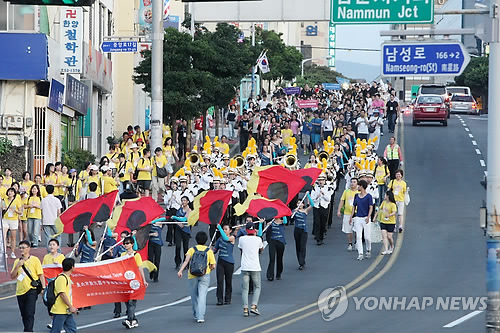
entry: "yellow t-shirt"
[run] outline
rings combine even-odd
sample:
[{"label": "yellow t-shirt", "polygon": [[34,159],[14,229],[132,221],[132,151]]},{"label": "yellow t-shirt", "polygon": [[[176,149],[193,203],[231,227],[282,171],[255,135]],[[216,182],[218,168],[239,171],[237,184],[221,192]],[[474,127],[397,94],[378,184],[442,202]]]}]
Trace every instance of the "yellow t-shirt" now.
[{"label": "yellow t-shirt", "polygon": [[53,255],[49,253],[44,256],[42,263],[42,265],[58,264],[62,264],[62,263],[65,258],[66,257],[62,254],[58,254],[54,259],[54,256]]},{"label": "yellow t-shirt", "polygon": [[12,177],[9,178],[5,177],[4,178],[3,184],[8,188],[10,188],[14,182],[16,182],[14,178]]},{"label": "yellow t-shirt", "polygon": [[355,195],[359,193],[359,191],[353,191],[349,188],[344,191],[341,198],[341,201],[344,200],[344,215],[351,215],[352,213],[354,199]]},{"label": "yellow t-shirt", "polygon": [[[69,299],[72,304],[72,299],[71,286],[72,282],[69,276],[63,273],[56,277],[54,288],[55,295],[59,295],[63,291]],[[51,310],[51,314],[67,314],[68,305],[66,305],[61,297],[57,297],[55,302]]]},{"label": "yellow t-shirt", "polygon": [[380,222],[386,224],[395,224],[396,222],[396,216],[394,215],[387,218],[385,217],[391,214],[396,213],[397,209],[397,208],[396,204],[389,201],[383,201],[380,207]]},{"label": "yellow t-shirt", "polygon": [[6,191],[7,193],[7,188],[2,186],[1,188],[0,186],[0,198],[5,201],[7,198]]},{"label": "yellow t-shirt", "polygon": [[[133,173],[135,169],[132,163],[128,161],[126,161],[124,166],[123,168],[118,170],[118,172],[123,173],[123,177],[121,177],[118,179],[122,182],[126,181],[130,181],[130,173]],[[118,167],[119,169],[119,166]]]},{"label": "yellow t-shirt", "polygon": [[31,187],[35,183],[30,180],[28,181],[24,181],[20,183],[20,189],[24,189],[25,192],[29,195]]},{"label": "yellow t-shirt", "polygon": [[[150,180],[152,179],[151,172],[152,171],[139,171],[138,177],[137,180]],[[137,168],[142,168],[151,167],[152,165],[150,160],[148,159],[141,158],[138,163],[137,166]]]},{"label": "yellow t-shirt", "polygon": [[39,185],[40,190],[42,198],[44,198],[48,195],[48,191],[47,193],[45,186],[41,185]]},{"label": "yellow t-shirt", "polygon": [[27,218],[37,219],[41,219],[42,218],[41,205],[41,201],[40,197],[36,196],[31,196],[33,197],[28,197],[25,204],[28,205],[33,204],[31,203],[37,204],[39,208],[34,207],[26,208],[24,209],[27,213]]},{"label": "yellow t-shirt", "polygon": [[384,185],[385,183],[385,178],[388,174],[387,169],[386,171],[387,166],[383,165],[381,166],[377,165],[375,168],[375,177],[378,185]]},{"label": "yellow t-shirt", "polygon": [[[44,184],[49,185],[47,184],[55,185],[57,182],[57,175],[54,173],[48,176],[44,176]],[[55,196],[57,188],[55,188],[54,193]]]},{"label": "yellow t-shirt", "polygon": [[[143,263],[142,259],[139,253],[135,252],[134,254],[134,258],[139,269],[142,269]],[[121,256],[125,256],[129,254],[127,252],[123,252],[121,255]]]},{"label": "yellow t-shirt", "polygon": [[22,201],[23,207],[23,213],[21,215],[20,220],[23,221],[27,221],[27,209],[23,206],[27,204],[28,200],[28,196],[24,195],[20,200]]},{"label": "yellow t-shirt", "polygon": [[157,166],[161,168],[166,166],[165,165],[167,164],[167,159],[164,154],[159,157],[155,155],[155,156],[151,158],[151,163],[153,167],[152,174],[152,176],[157,176],[157,172],[156,167]]},{"label": "yellow t-shirt", "polygon": [[394,195],[397,202],[404,202],[407,188],[407,186],[406,182],[402,180],[400,181],[399,181],[395,179],[389,183],[389,188],[393,190]]},{"label": "yellow t-shirt", "polygon": [[226,143],[220,143],[220,151],[225,154],[226,151],[229,152],[229,145]]},{"label": "yellow t-shirt", "polygon": [[102,176],[103,188],[103,194],[105,194],[113,192],[113,191],[117,190],[117,183],[115,179],[109,176],[104,176],[103,178]]},{"label": "yellow t-shirt", "polygon": [[55,188],[54,195],[64,196],[66,193],[66,185],[67,185],[69,180],[69,176],[67,174],[65,175],[62,174],[58,175],[57,182],[58,185],[64,185]]},{"label": "yellow t-shirt", "polygon": [[[211,270],[210,269],[210,265],[214,265],[216,263],[214,254],[212,250],[210,249],[207,254],[207,269],[206,274],[209,274]],[[208,246],[202,245],[196,245],[197,249],[200,251],[204,251],[207,247]],[[194,247],[193,247],[188,250],[187,254],[191,257],[193,256],[194,252]],[[193,275],[192,275],[188,270],[188,279],[191,279],[197,277]]]},{"label": "yellow t-shirt", "polygon": [[[98,186],[96,191],[95,191],[98,196],[101,194],[101,180],[99,176],[100,175],[95,175],[97,176],[89,176],[88,179],[88,184],[95,182]],[[87,191],[90,192],[90,190]]]},{"label": "yellow t-shirt", "polygon": [[290,129],[282,129],[281,132],[283,143],[283,145],[289,146],[290,144],[290,139],[293,135],[293,131]]},{"label": "yellow t-shirt", "polygon": [[9,207],[9,208],[5,213],[3,217],[4,219],[11,220],[15,221],[19,219],[19,215],[15,210],[21,211],[23,208],[23,204],[22,199],[18,196],[16,196],[13,200],[12,204],[10,204],[12,202],[7,199],[5,201],[5,208]]},{"label": "yellow t-shirt", "polygon": [[[31,284],[32,280],[27,276],[22,267],[18,267],[18,273],[16,289],[16,296],[23,295],[31,289],[35,289]],[[38,280],[39,276],[43,274],[42,266],[39,259],[35,256],[31,256],[25,261],[24,265],[30,273],[33,279]],[[16,266],[20,259],[16,259],[14,263],[12,271],[13,273]]]},{"label": "yellow t-shirt", "polygon": [[[113,159],[117,161],[118,161],[118,157],[119,153],[117,152],[113,152],[115,153],[108,153],[105,155],[109,160],[111,163]],[[112,162],[115,163],[117,162]]]},{"label": "yellow t-shirt", "polygon": [[137,139],[141,138],[143,141],[145,145],[146,143],[147,137],[149,137],[145,134],[147,133],[142,132],[138,134],[136,132],[133,136],[133,142],[136,143],[137,141]]},{"label": "yellow t-shirt", "polygon": [[168,146],[164,146],[163,148],[163,152],[165,156],[169,157],[173,156],[173,152],[175,148],[176,147]]}]

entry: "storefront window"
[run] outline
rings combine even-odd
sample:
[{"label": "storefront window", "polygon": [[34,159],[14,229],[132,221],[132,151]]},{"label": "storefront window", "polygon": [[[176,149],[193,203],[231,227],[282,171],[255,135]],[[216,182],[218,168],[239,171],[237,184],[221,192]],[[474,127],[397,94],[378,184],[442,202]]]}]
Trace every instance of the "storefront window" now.
[{"label": "storefront window", "polygon": [[0,1],[0,31],[3,31],[7,30],[7,3],[2,1]]},{"label": "storefront window", "polygon": [[[31,31],[35,30],[35,10],[34,5],[15,5],[9,4],[8,13],[9,11],[9,20],[8,25],[9,30]],[[0,21],[0,28],[1,26],[1,19]]]}]

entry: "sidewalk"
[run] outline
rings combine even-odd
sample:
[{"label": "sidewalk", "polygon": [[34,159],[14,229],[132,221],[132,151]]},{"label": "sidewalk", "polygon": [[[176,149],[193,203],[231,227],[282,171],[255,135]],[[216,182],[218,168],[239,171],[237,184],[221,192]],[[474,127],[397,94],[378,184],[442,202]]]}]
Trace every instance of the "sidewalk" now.
[{"label": "sidewalk", "polygon": [[[8,270],[7,274],[3,273],[0,273],[0,294],[8,292],[14,292],[16,287],[16,281],[10,279],[10,272],[16,259],[12,259],[9,254],[7,262],[8,264]],[[30,254],[39,258],[42,263],[44,257],[48,253],[46,247],[40,247],[38,248],[31,248]],[[71,252],[72,248],[68,247],[62,247],[61,250],[63,254],[67,254],[67,253]],[[19,259],[20,256],[20,252],[18,249],[14,252]],[[7,252],[10,254],[10,251]]]}]

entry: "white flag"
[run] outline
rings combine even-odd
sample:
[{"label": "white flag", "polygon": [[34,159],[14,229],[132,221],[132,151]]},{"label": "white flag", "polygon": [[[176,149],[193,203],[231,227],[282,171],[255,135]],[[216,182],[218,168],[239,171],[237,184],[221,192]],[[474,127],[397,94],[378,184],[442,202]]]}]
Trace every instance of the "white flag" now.
[{"label": "white flag", "polygon": [[267,52],[266,52],[258,59],[257,64],[263,74],[270,72],[270,68],[267,56]]}]

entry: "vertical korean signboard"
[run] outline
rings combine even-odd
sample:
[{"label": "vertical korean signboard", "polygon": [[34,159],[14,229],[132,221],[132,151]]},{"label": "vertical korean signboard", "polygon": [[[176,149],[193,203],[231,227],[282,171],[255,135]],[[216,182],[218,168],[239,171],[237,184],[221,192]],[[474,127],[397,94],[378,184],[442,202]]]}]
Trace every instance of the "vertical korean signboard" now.
[{"label": "vertical korean signboard", "polygon": [[60,27],[61,34],[60,38],[61,42],[62,57],[61,70],[62,73],[70,73],[77,74],[82,72],[83,58],[82,60],[83,52],[83,9],[80,7],[61,7],[60,14]]},{"label": "vertical korean signboard", "polygon": [[329,23],[328,44],[328,53],[330,58],[328,61],[328,66],[335,69],[335,65],[336,37],[336,25],[331,22]]}]

